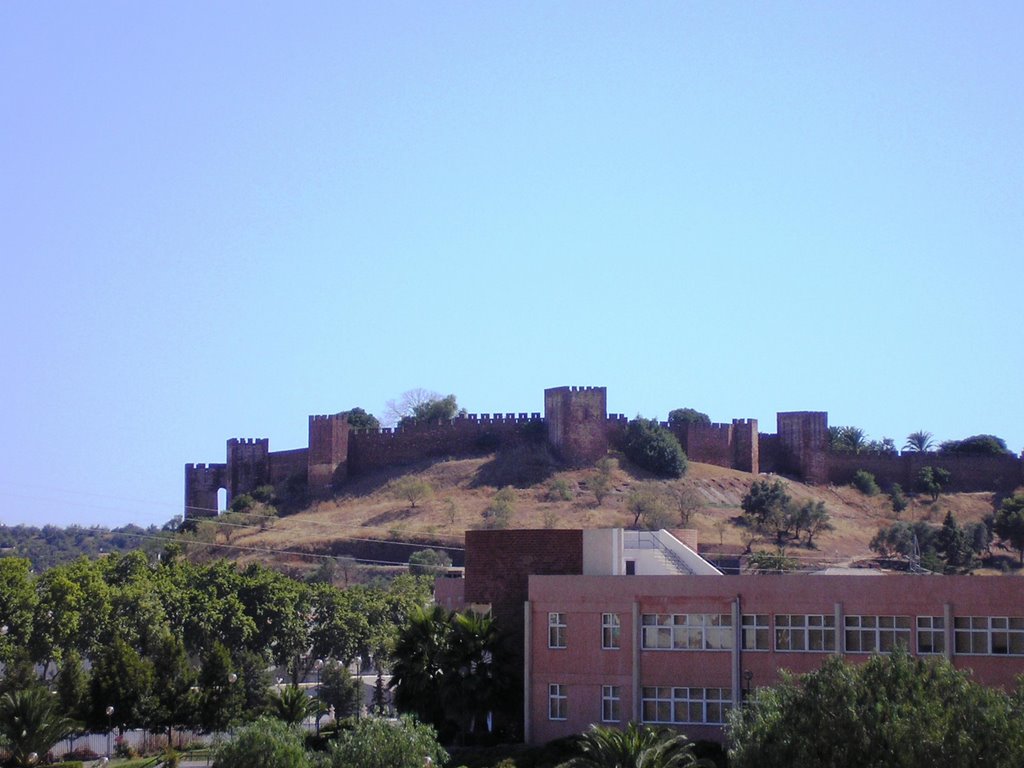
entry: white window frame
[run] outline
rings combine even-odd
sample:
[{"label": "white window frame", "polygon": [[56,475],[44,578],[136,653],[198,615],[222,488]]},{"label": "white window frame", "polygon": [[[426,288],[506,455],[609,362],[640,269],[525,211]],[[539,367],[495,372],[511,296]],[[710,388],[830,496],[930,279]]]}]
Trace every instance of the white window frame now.
[{"label": "white window frame", "polygon": [[943,616],[916,616],[916,650],[918,655],[945,655],[945,620]]},{"label": "white window frame", "polygon": [[1024,655],[1024,617],[1011,617],[959,616],[954,618],[954,647],[956,655],[979,655],[1020,656]]},{"label": "white window frame", "polygon": [[908,616],[881,615],[847,615],[844,619],[845,640],[844,649],[846,653],[857,654],[889,654],[901,643],[910,649],[910,620]]},{"label": "white window frame", "polygon": [[741,618],[742,638],[742,649],[746,651],[759,652],[771,650],[771,630],[768,614],[743,614]]},{"label": "white window frame", "polygon": [[621,622],[617,613],[602,613],[602,649],[609,650],[615,650],[621,648]]},{"label": "white window frame", "polygon": [[776,652],[821,653],[835,652],[835,616],[830,614],[776,614],[774,618],[775,626],[774,638]]},{"label": "white window frame", "polygon": [[733,645],[732,614],[704,613],[690,614],[643,614],[641,618],[641,630],[642,650],[725,651],[731,651]]},{"label": "white window frame", "polygon": [[641,689],[641,716],[644,723],[677,725],[678,724],[708,724],[717,725],[724,724],[732,704],[730,689],[676,686],[646,686]]},{"label": "white window frame", "polygon": [[567,627],[566,614],[561,612],[548,612],[548,648],[553,649],[563,649],[567,648]]},{"label": "white window frame", "polygon": [[602,685],[602,710],[601,721],[607,723],[616,723],[621,722],[621,686],[615,685]]},{"label": "white window frame", "polygon": [[554,721],[563,721],[568,719],[568,703],[567,688],[565,684],[554,683],[550,683],[548,687],[548,719]]}]

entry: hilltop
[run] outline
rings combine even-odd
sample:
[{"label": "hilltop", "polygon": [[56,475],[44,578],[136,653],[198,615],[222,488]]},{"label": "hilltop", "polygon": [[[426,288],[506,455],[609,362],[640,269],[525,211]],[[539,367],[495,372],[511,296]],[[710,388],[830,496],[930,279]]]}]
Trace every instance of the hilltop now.
[{"label": "hilltop", "polygon": [[[268,550],[398,561],[416,548],[432,546],[462,547],[464,530],[486,526],[484,514],[501,486],[511,498],[510,528],[593,528],[631,525],[634,517],[625,509],[629,493],[641,483],[664,494],[667,500],[684,496],[691,511],[688,528],[696,529],[703,548],[735,551],[745,548],[747,529],[737,524],[743,497],[754,481],[765,476],[692,461],[685,476],[678,480],[659,480],[634,468],[619,456],[611,461],[609,493],[598,504],[591,486],[596,473],[594,468],[558,470],[545,452],[532,451],[509,457],[498,454],[450,460],[424,461],[406,468],[377,471],[347,483],[337,497],[321,499],[293,514],[274,519],[234,515],[204,522],[205,540],[232,546],[218,553],[241,559],[273,557],[281,566],[297,570],[314,569],[316,560],[296,555],[269,555]],[[897,521],[886,494],[869,497],[850,486],[809,485],[781,477],[795,503],[824,501],[836,530],[819,534],[813,549],[793,546],[787,552],[807,565],[849,564],[875,557],[868,544],[879,528]],[[910,522],[926,520],[939,525],[949,510],[960,524],[979,521],[993,509],[993,492],[942,494],[935,503],[926,495],[913,496],[899,519]],[[413,506],[395,494],[396,483],[410,478],[428,483],[433,493]],[[376,542],[403,542],[414,546],[402,548]],[[755,542],[754,549],[772,549],[771,543]],[[679,509],[669,507],[678,528]],[[262,550],[258,556],[244,551],[250,549]]]}]

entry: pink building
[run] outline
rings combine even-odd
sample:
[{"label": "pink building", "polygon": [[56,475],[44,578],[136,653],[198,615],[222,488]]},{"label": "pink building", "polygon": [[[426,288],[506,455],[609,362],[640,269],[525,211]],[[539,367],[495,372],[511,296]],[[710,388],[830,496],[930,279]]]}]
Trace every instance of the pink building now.
[{"label": "pink building", "polygon": [[971,668],[978,682],[1010,688],[1024,671],[1024,594],[1008,578],[896,575],[815,575],[723,576],[667,531],[643,533],[615,529],[592,531],[475,531],[467,533],[465,599],[479,609],[490,606],[498,620],[523,635],[523,739],[533,744],[580,732],[592,723],[623,724],[630,720],[679,726],[693,738],[720,739],[725,715],[750,689],[775,683],[780,669],[802,672],[813,670],[831,653],[856,662],[903,644],[915,655],[948,658],[959,668]]}]

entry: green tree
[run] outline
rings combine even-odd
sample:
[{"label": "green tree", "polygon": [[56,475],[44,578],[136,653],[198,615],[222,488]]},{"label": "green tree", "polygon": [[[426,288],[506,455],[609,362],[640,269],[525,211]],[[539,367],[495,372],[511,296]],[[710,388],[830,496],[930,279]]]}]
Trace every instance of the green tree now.
[{"label": "green tree", "polygon": [[908,507],[908,501],[899,483],[893,483],[890,489],[889,496],[892,509],[898,520],[900,514]]},{"label": "green tree", "polygon": [[675,436],[656,421],[638,416],[628,424],[623,450],[625,456],[634,464],[655,474],[666,477],[681,477],[685,474],[688,464],[686,456]]},{"label": "green tree", "polygon": [[657,484],[653,483],[640,483],[631,489],[627,497],[626,504],[627,511],[634,516],[632,527],[638,529],[642,527],[647,530],[657,530],[674,525],[674,520],[667,507]]},{"label": "green tree", "polygon": [[317,716],[320,710],[320,703],[306,694],[304,690],[293,684],[286,686],[281,690],[270,694],[269,701],[269,715],[289,725],[300,725],[309,717]]},{"label": "green tree", "polygon": [[731,710],[727,730],[732,745],[729,754],[731,768],[788,768],[795,766],[842,768],[933,768],[937,766],[985,766],[989,768],[1009,768],[1024,765],[1024,724],[1019,704],[1000,690],[972,682],[967,672],[957,670],[946,660],[926,661],[912,658],[903,647],[886,656],[873,656],[865,664],[849,665],[831,655],[817,671],[796,678],[786,673],[779,685],[759,690],[753,705]]},{"label": "green tree", "polygon": [[21,767],[36,765],[52,746],[72,732],[75,727],[75,722],[60,714],[53,696],[44,688],[35,688],[5,693],[0,698],[0,735],[10,751],[10,764]]},{"label": "green tree", "polygon": [[809,500],[792,512],[793,525],[798,537],[801,529],[806,533],[805,543],[808,548],[814,548],[814,539],[818,534],[834,530],[834,526],[831,521],[831,516],[824,502]]},{"label": "green tree", "polygon": [[951,511],[947,511],[943,524],[938,535],[938,549],[945,559],[947,567],[947,572],[966,572],[971,570],[975,564],[972,542],[968,538],[965,531],[958,525]]},{"label": "green tree", "polygon": [[394,690],[394,703],[399,712],[413,714],[422,722],[432,724],[440,730],[447,717],[442,703],[443,679],[451,636],[452,623],[451,614],[438,604],[428,608],[416,608],[410,616],[408,623],[399,636],[393,652],[392,676],[389,685]]},{"label": "green tree", "polygon": [[853,426],[836,426],[829,428],[829,448],[834,451],[858,454],[866,451],[868,446],[867,434],[863,429]]},{"label": "green tree", "polygon": [[166,632],[155,642],[151,657],[155,678],[158,684],[154,686],[152,708],[148,725],[161,727],[166,731],[169,748],[173,743],[173,730],[191,725],[195,722],[198,700],[193,688],[198,678],[188,657],[182,639],[170,632]]},{"label": "green tree", "polygon": [[269,718],[262,718],[239,730],[232,739],[219,747],[214,758],[213,768],[307,768],[310,763],[303,746],[303,735],[299,730],[280,721]]},{"label": "green tree", "polygon": [[993,529],[1000,539],[1019,553],[1020,563],[1024,566],[1024,494],[1019,493],[1010,498],[1004,499],[994,518]]},{"label": "green tree", "polygon": [[933,501],[936,501],[944,488],[948,485],[951,480],[951,475],[947,470],[929,466],[925,466],[918,471],[917,480],[917,485],[919,490],[930,495]]},{"label": "green tree", "polygon": [[561,764],[558,768],[684,768],[703,765],[694,755],[694,746],[684,735],[674,731],[631,722],[623,729],[593,725],[577,739],[576,748],[580,754]]},{"label": "green tree", "polygon": [[199,726],[207,732],[225,731],[241,719],[244,693],[241,686],[237,686],[238,676],[234,669],[230,655],[224,645],[216,641],[203,657],[198,679],[199,687]]},{"label": "green tree", "polygon": [[31,577],[31,564],[28,559],[13,557],[0,558],[0,620],[7,629],[0,634],[0,662],[6,663],[12,659],[15,649],[26,647],[32,634],[32,623],[37,600]]},{"label": "green tree", "polygon": [[493,618],[471,612],[453,614],[450,618],[451,632],[442,664],[441,695],[447,717],[455,722],[462,737],[487,730],[487,723],[497,713],[508,709],[511,699],[513,676],[509,665],[511,657],[506,646],[506,639],[500,632]]},{"label": "green tree", "polygon": [[433,495],[433,489],[430,483],[424,479],[407,475],[398,479],[391,484],[390,489],[392,496],[398,499],[408,501],[411,508],[415,508],[418,502],[428,499]]},{"label": "green tree", "polygon": [[932,433],[922,430],[913,432],[908,435],[904,446],[904,450],[915,452],[926,452],[932,450],[935,446]]},{"label": "green tree", "polygon": [[465,411],[458,406],[455,394],[445,396],[423,389],[413,389],[405,392],[396,400],[388,400],[386,418],[401,428],[405,428],[425,423],[434,423],[452,420]]},{"label": "green tree", "polygon": [[89,694],[89,678],[85,670],[80,656],[77,651],[72,650],[64,658],[56,678],[56,691],[61,708],[65,716],[79,723],[84,723],[87,718],[90,707]]},{"label": "green tree", "polygon": [[776,479],[770,483],[765,480],[755,480],[741,501],[741,507],[749,527],[775,537],[778,545],[783,545],[794,522],[791,513],[792,501],[781,480]]},{"label": "green tree", "polygon": [[347,413],[347,421],[350,426],[355,429],[368,430],[377,430],[381,427],[377,418],[360,407],[351,408]]},{"label": "green tree", "polygon": [[1005,440],[996,436],[987,434],[981,434],[958,440],[944,441],[939,448],[939,452],[945,454],[968,455],[1013,455],[1007,447]]},{"label": "green tree", "polygon": [[863,494],[867,496],[874,496],[881,492],[873,474],[865,470],[857,470],[854,475],[852,485]]},{"label": "green tree", "polygon": [[337,740],[331,743],[325,761],[325,768],[412,768],[422,768],[425,764],[444,766],[449,760],[448,754],[438,743],[435,731],[430,727],[405,716],[394,722],[376,717],[367,717],[354,722],[351,728],[340,731]]},{"label": "green tree", "polygon": [[90,700],[92,705],[88,722],[95,731],[106,731],[108,724],[108,717],[105,711],[108,706],[114,707],[113,722],[122,733],[125,728],[135,728],[148,726],[151,712],[154,677],[153,665],[118,636],[106,647],[100,650],[94,659],[90,679]]},{"label": "green tree", "polygon": [[411,554],[409,558],[409,570],[411,574],[433,576],[443,573],[451,566],[452,562],[451,558],[444,550],[427,549],[419,550]]},{"label": "green tree", "polygon": [[509,526],[515,507],[516,498],[515,491],[509,486],[505,486],[496,492],[487,508],[482,513],[487,528],[498,529],[503,529]]},{"label": "green tree", "polygon": [[687,424],[694,424],[707,426],[711,424],[710,417],[706,414],[691,408],[678,408],[669,412],[668,417],[668,421],[670,428],[675,428]]},{"label": "green tree", "polygon": [[321,674],[320,696],[325,706],[333,708],[337,719],[341,719],[357,714],[361,703],[362,686],[360,680],[350,674],[346,666],[336,661],[332,660],[326,663]]},{"label": "green tree", "polygon": [[748,560],[748,569],[751,573],[764,574],[774,574],[793,571],[799,569],[799,564],[795,559],[788,556],[783,548],[779,548],[776,552],[758,551],[751,554]]}]

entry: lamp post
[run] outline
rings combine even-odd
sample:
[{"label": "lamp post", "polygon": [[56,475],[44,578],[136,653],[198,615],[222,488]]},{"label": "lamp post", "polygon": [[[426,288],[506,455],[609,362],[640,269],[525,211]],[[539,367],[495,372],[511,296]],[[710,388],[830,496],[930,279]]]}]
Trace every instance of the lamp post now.
[{"label": "lamp post", "polygon": [[753,676],[753,672],[751,670],[747,670],[743,672],[743,677],[745,682],[744,687],[743,695],[744,700],[749,699],[751,692],[751,684]]},{"label": "lamp post", "polygon": [[108,719],[107,742],[106,757],[109,762],[111,752],[111,740],[112,720],[112,716],[114,712],[114,707],[109,705],[104,709]]},{"label": "lamp post", "polygon": [[315,714],[316,726],[316,733],[318,737],[320,734],[320,713],[321,703],[320,678],[324,663],[323,659],[317,658],[314,664],[314,668],[316,672],[316,705],[317,709]]}]

